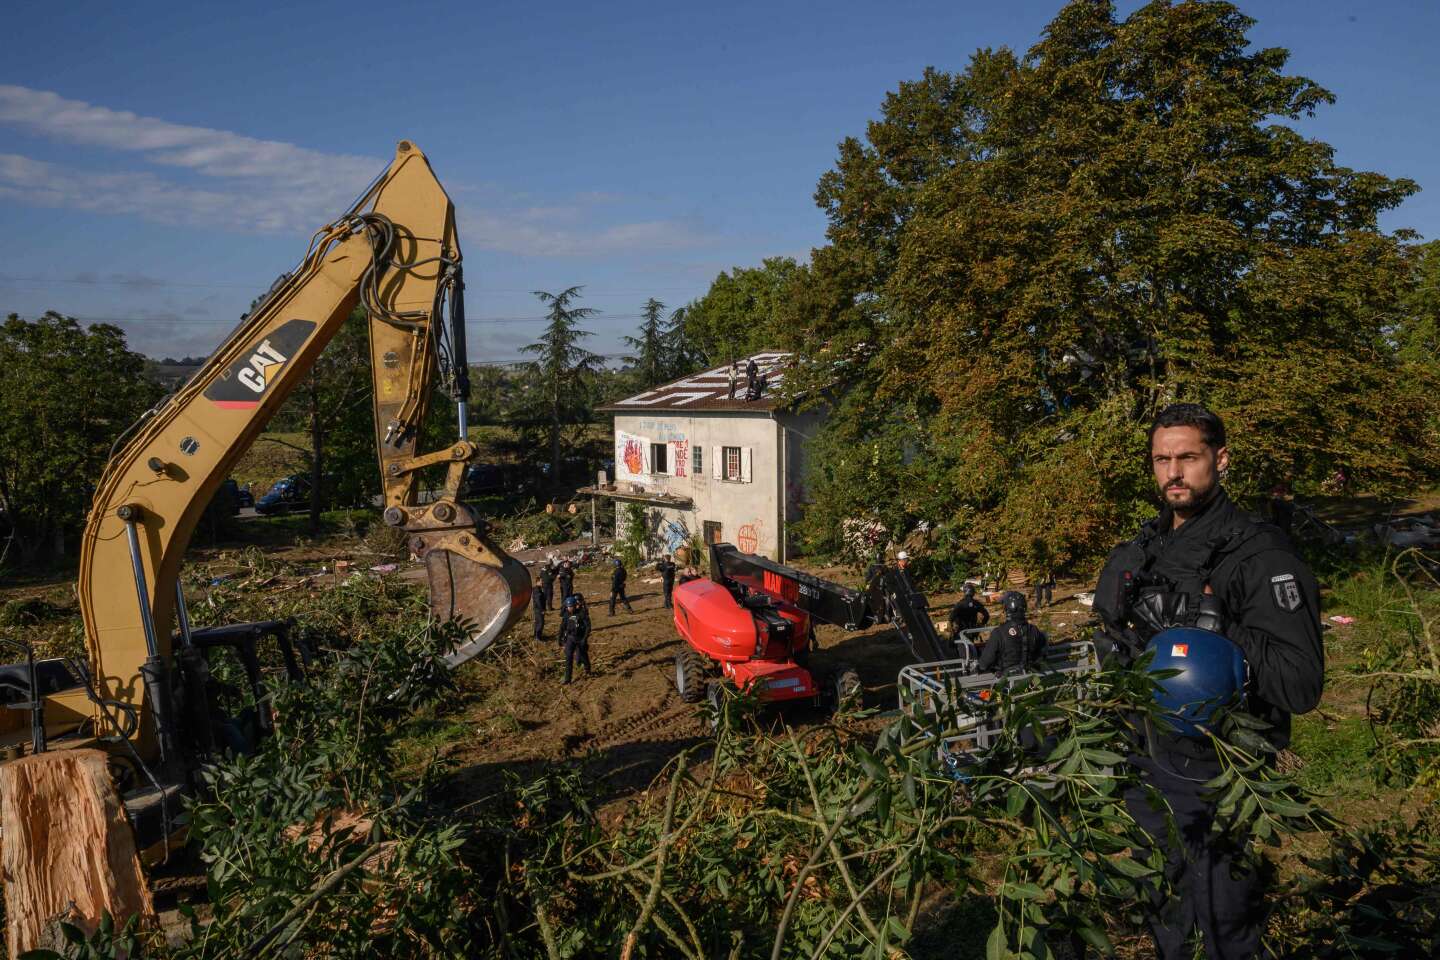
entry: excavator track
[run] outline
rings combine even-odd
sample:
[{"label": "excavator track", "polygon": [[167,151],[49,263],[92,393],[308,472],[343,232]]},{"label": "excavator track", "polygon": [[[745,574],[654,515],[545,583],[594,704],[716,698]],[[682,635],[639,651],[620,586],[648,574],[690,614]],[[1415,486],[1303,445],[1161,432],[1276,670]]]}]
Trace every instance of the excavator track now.
[{"label": "excavator track", "polygon": [[672,689],[655,705],[641,712],[611,723],[601,728],[583,742],[587,751],[607,749],[617,746],[638,743],[662,743],[674,740],[672,736],[645,736],[655,731],[663,730],[672,724],[688,717],[691,725],[698,727],[697,706],[680,701],[676,692]]}]

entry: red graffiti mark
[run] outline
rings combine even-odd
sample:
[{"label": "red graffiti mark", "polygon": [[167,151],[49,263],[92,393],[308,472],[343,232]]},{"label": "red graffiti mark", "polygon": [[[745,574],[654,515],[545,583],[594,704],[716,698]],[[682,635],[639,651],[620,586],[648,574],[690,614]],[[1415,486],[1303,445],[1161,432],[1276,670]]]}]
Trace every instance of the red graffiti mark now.
[{"label": "red graffiti mark", "polygon": [[674,454],[673,475],[677,477],[683,477],[687,476],[689,456],[689,446],[688,441],[674,441]]},{"label": "red graffiti mark", "polygon": [[629,437],[625,442],[622,459],[629,473],[633,475],[639,475],[644,473],[644,452],[640,441]]},{"label": "red graffiti mark", "polygon": [[742,553],[756,554],[758,546],[758,536],[756,524],[745,524],[740,527],[737,536],[737,546]]}]

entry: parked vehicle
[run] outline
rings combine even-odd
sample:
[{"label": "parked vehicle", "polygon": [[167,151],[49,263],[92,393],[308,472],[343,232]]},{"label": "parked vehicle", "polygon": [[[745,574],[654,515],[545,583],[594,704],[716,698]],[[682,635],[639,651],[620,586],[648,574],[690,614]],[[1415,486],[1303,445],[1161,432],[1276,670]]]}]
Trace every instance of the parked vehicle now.
[{"label": "parked vehicle", "polygon": [[255,511],[262,515],[277,515],[295,511],[308,510],[310,506],[310,486],[309,479],[302,475],[297,474],[283,478],[275,483],[270,490],[255,502]]},{"label": "parked vehicle", "polygon": [[507,487],[507,472],[501,465],[489,463],[474,463],[468,464],[459,495],[463,498],[472,498],[502,493]]}]

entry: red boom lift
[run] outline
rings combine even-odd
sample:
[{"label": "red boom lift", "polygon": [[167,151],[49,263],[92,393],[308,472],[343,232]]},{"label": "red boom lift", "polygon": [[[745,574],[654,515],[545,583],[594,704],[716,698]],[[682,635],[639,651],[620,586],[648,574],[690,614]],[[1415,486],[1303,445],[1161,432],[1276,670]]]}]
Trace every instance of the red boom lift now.
[{"label": "red boom lift", "polygon": [[853,632],[881,623],[894,624],[919,662],[951,660],[956,653],[938,634],[928,614],[926,599],[903,569],[877,564],[869,568],[864,591],[845,587],[756,555],[742,553],[730,544],[710,545],[710,578],[685,581],[674,591],[674,617],[677,630],[688,646],[676,655],[676,684],[683,701],[698,702],[715,689],[715,671],[744,691],[753,688],[764,701],[833,701],[836,705],[859,699],[860,681],[853,668],[838,665],[823,684],[809,670],[809,654],[814,645],[814,622],[832,624]]}]

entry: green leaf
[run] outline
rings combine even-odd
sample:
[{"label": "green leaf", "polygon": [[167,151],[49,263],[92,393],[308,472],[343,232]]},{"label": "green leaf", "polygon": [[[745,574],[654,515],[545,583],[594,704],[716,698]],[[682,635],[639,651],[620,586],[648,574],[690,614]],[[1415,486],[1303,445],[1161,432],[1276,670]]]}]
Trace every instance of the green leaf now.
[{"label": "green leaf", "polygon": [[1041,888],[1034,884],[1026,882],[1005,883],[1001,890],[1001,896],[1009,899],[1036,900],[1044,894]]},{"label": "green leaf", "polygon": [[1141,863],[1128,856],[1119,856],[1106,861],[1119,872],[1129,877],[1138,879],[1153,875],[1155,871]]},{"label": "green leaf", "polygon": [[1003,927],[998,922],[993,929],[987,941],[986,948],[986,960],[1005,960],[1008,954]]},{"label": "green leaf", "polygon": [[1104,931],[1091,925],[1081,925],[1075,932],[1092,948],[1102,952],[1102,954],[1108,955],[1114,953],[1114,947]]}]

